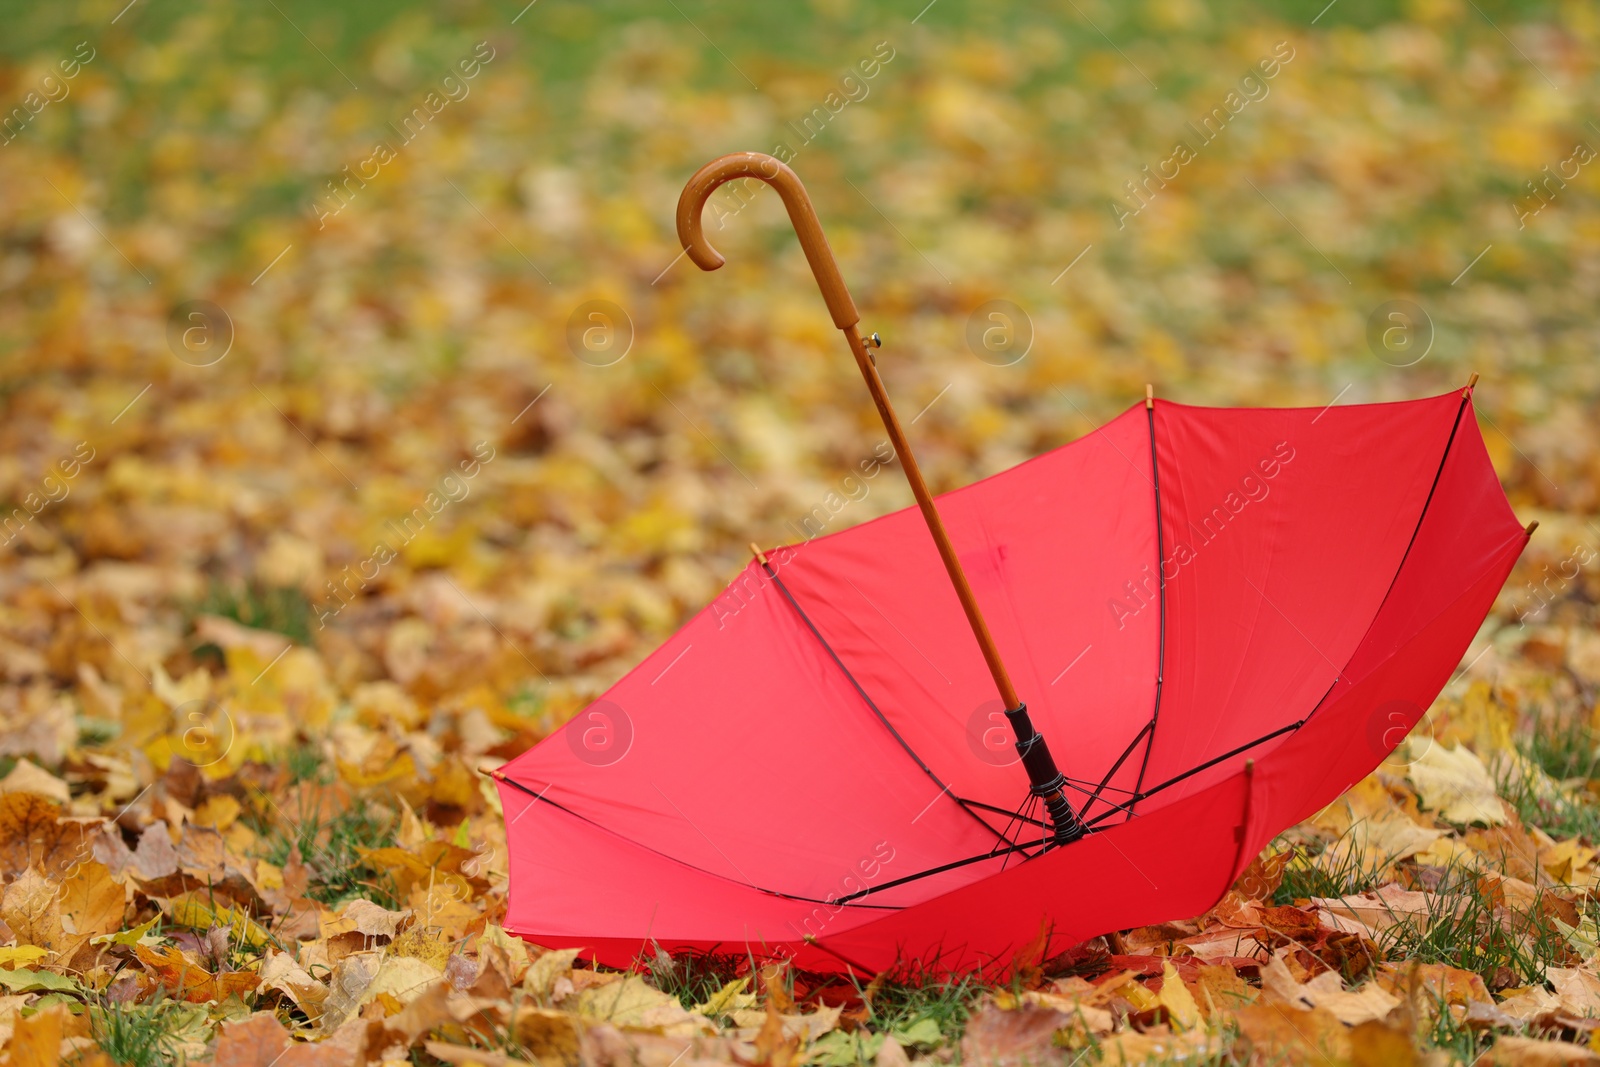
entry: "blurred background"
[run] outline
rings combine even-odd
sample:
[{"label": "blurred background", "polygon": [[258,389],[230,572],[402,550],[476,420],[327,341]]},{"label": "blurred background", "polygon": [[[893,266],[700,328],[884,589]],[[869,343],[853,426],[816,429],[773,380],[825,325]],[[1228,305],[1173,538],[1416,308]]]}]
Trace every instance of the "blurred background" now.
[{"label": "blurred background", "polygon": [[[0,46],[0,598],[0,752],[57,761],[81,739],[116,741],[136,782],[191,743],[175,716],[186,700],[230,695],[241,736],[212,774],[341,722],[377,727],[351,750],[378,768],[403,744],[424,770],[444,757],[404,735],[446,716],[461,751],[524,748],[627,670],[738,573],[749,551],[839,529],[911,503],[900,476],[850,478],[883,435],[773,192],[720,193],[706,223],[728,266],[706,275],[680,256],[672,219],[684,180],[715,155],[748,148],[784,155],[807,184],[869,329],[884,335],[878,364],[936,489],[961,485],[1081,436],[1144,395],[1216,405],[1330,405],[1414,397],[1461,387],[1475,370],[1485,436],[1521,516],[1546,523],[1491,623],[1600,674],[1600,655],[1550,627],[1591,619],[1600,461],[1596,427],[1600,12],[1591,3],[1469,0],[980,4],[963,0],[735,5],[703,2],[165,3],[6,4]],[[374,547],[397,527],[407,530],[391,560]]]}]

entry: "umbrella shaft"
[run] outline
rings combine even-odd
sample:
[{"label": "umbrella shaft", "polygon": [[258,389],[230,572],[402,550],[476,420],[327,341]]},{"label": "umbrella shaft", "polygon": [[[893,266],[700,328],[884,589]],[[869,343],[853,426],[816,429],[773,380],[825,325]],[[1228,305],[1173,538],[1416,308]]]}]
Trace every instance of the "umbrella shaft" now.
[{"label": "umbrella shaft", "polygon": [[1058,844],[1073,840],[1084,832],[1062,792],[1064,781],[1042,736],[1034,729],[1007,671],[911,449],[885,391],[873,361],[855,323],[842,328],[921,511],[1004,704],[1034,794],[1043,798]]},{"label": "umbrella shaft", "polygon": [[902,464],[905,474],[1002,699],[1007,709],[1019,707],[1020,701],[930,493],[872,360],[856,326],[852,324],[842,329],[874,401],[894,449]]}]

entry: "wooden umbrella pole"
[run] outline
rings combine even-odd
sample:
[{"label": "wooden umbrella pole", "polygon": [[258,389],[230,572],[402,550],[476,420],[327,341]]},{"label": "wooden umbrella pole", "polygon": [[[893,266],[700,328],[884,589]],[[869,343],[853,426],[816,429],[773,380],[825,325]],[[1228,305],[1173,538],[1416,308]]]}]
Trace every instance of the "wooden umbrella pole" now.
[{"label": "wooden umbrella pole", "polygon": [[720,185],[736,179],[756,179],[774,187],[782,198],[836,327],[842,331],[864,379],[991,674],[1014,731],[1033,792],[1042,798],[1050,815],[1056,841],[1062,843],[1080,837],[1083,831],[1063,793],[1064,779],[1056,767],[1042,736],[1035,730],[1013,684],[878,373],[874,359],[858,329],[860,316],[846,287],[814,209],[799,177],[778,158],[748,151],[724,156],[702,167],[690,179],[679,199],[676,218],[678,235],[688,257],[703,270],[718,270],[726,261],[703,236],[702,213],[706,201]]}]

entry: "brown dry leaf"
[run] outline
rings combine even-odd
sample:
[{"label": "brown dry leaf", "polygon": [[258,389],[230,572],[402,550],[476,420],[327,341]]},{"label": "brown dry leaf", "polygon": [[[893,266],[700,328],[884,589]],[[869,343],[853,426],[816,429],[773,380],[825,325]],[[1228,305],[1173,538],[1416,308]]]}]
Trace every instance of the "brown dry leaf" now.
[{"label": "brown dry leaf", "polygon": [[265,1067],[279,1061],[290,1044],[289,1033],[271,1012],[257,1012],[243,1019],[224,1023],[219,1032],[219,1036],[212,1060],[213,1067]]},{"label": "brown dry leaf", "polygon": [[82,958],[92,939],[121,930],[127,897],[127,888],[112,879],[109,869],[95,860],[78,864],[60,886],[59,903],[62,931],[59,944],[53,947],[59,953],[52,969],[82,969],[86,964]]},{"label": "brown dry leaf", "polygon": [[62,1062],[63,1040],[69,1029],[70,1016],[65,1005],[56,1004],[35,1013],[29,1017],[18,1015],[14,1021],[12,1035],[6,1049],[5,1067],[57,1067]]},{"label": "brown dry leaf", "polygon": [[1441,964],[1398,963],[1381,966],[1378,979],[1390,992],[1403,999],[1406,995],[1407,984],[1414,979],[1419,989],[1428,999],[1452,1005],[1465,1005],[1473,1003],[1493,1004],[1493,1000],[1481,976],[1473,972]]},{"label": "brown dry leaf", "polygon": [[1541,986],[1532,986],[1517,990],[1508,990],[1508,995],[1496,1006],[1499,1013],[1520,1021],[1525,1021],[1560,1010],[1560,998],[1546,990]]},{"label": "brown dry leaf", "polygon": [[1337,972],[1327,970],[1304,983],[1297,982],[1281,958],[1276,954],[1264,964],[1261,972],[1263,1003],[1288,1005],[1292,1007],[1324,1009],[1345,1024],[1353,1026],[1371,1020],[1382,1019],[1400,1005],[1400,1001],[1375,982],[1370,982],[1355,991],[1346,991]]},{"label": "brown dry leaf", "polygon": [[1403,1027],[1390,1026],[1376,1020],[1370,1020],[1354,1027],[1350,1032],[1351,1058],[1352,1067],[1414,1067],[1421,1061],[1410,1036]]},{"label": "brown dry leaf", "polygon": [[213,829],[220,832],[228,830],[235,822],[243,811],[242,806],[236,798],[227,794],[217,794],[207,798],[195,810],[191,821],[195,826]]},{"label": "brown dry leaf", "polygon": [[972,1014],[961,1043],[962,1062],[990,1067],[1033,1067],[1059,1059],[1059,1051],[1054,1044],[1055,1033],[1072,1025],[1072,1018],[1054,1010],[1026,1005],[1014,1010],[1003,1010],[989,1003]]},{"label": "brown dry leaf", "polygon": [[316,980],[287,953],[270,951],[259,972],[261,990],[277,990],[288,996],[314,1022],[323,1014],[323,1005],[329,994],[329,988]]},{"label": "brown dry leaf", "polygon": [[1176,1034],[1157,1028],[1146,1032],[1126,1031],[1113,1035],[1100,1042],[1101,1058],[1100,1063],[1113,1067],[1150,1063],[1163,1064],[1190,1062],[1208,1062],[1208,1057],[1215,1055],[1221,1043],[1216,1036],[1200,1031],[1190,1031]]},{"label": "brown dry leaf", "polygon": [[61,807],[53,800],[35,793],[15,792],[0,794],[0,871],[19,872],[32,868],[48,876],[58,876],[83,859],[90,856],[98,825],[61,818]]},{"label": "brown dry leaf", "polygon": [[1563,1042],[1531,1039],[1504,1035],[1496,1040],[1495,1045],[1477,1062],[1484,1067],[1600,1067],[1600,1055],[1582,1047]]},{"label": "brown dry leaf", "polygon": [[1261,1063],[1343,1063],[1348,1061],[1351,1049],[1349,1030],[1330,1012],[1324,1009],[1302,1010],[1279,1004],[1258,1003],[1245,1007],[1234,1013],[1241,1035],[1247,1039]]},{"label": "brown dry leaf", "polygon": [[[468,1067],[542,1067],[546,1057],[542,1056],[539,1063],[473,1047],[455,1045],[437,1041],[426,1041],[423,1046],[429,1054],[445,1063]],[[550,1062],[575,1064],[577,1059],[567,1060],[552,1055]]]},{"label": "brown dry leaf", "polygon": [[911,1067],[911,1060],[904,1048],[892,1035],[885,1035],[884,1039],[874,1060],[875,1067]]},{"label": "brown dry leaf", "polygon": [[1600,1018],[1600,977],[1588,968],[1552,968],[1547,969],[1546,980],[1553,988],[1562,1011],[1578,1018]]},{"label": "brown dry leaf", "polygon": [[5,887],[0,903],[0,917],[21,945],[32,945],[49,950],[58,959],[65,936],[61,922],[60,885],[31,868]]},{"label": "brown dry leaf", "polygon": [[336,1029],[346,1021],[356,1015],[369,998],[368,992],[378,973],[382,962],[382,952],[358,952],[346,956],[334,966],[328,985],[328,994],[324,999],[322,1016],[318,1020],[318,1026],[326,1033]]},{"label": "brown dry leaf", "polygon": [[[1310,903],[1320,910],[1325,921],[1331,920],[1334,928],[1363,934],[1370,937],[1380,934],[1398,923],[1405,922],[1415,925],[1425,925],[1430,914],[1443,911],[1435,897],[1427,893],[1405,889],[1392,882],[1374,891],[1337,898],[1313,898]],[[1465,904],[1465,900],[1453,904],[1458,912]]]},{"label": "brown dry leaf", "polygon": [[30,760],[25,758],[18,761],[9,773],[0,779],[0,794],[21,792],[39,795],[61,804],[66,804],[71,798],[70,788],[66,782],[44,770]]},{"label": "brown dry leaf", "polygon": [[1231,966],[1203,965],[1198,969],[1197,980],[1198,994],[1196,999],[1208,1018],[1226,1017],[1227,1014],[1256,1000],[1259,995],[1258,990],[1245,981]]},{"label": "brown dry leaf", "polygon": [[579,1063],[583,1032],[578,1018],[571,1013],[524,1005],[516,1009],[512,1026],[517,1042],[541,1063],[554,1063],[575,1067]]},{"label": "brown dry leaf", "polygon": [[645,1029],[675,1036],[691,1037],[697,1034],[713,1032],[714,1028],[707,1019],[684,1009],[677,998],[653,988],[638,975],[626,975],[621,980],[595,988],[587,989],[578,994],[573,1009],[583,1018],[597,1022],[605,1022],[622,1029]]},{"label": "brown dry leaf", "polygon": [[394,937],[400,926],[411,914],[410,910],[391,911],[364,899],[356,899],[347,903],[335,917],[320,922],[321,936],[327,938],[341,933],[355,932],[367,937]]},{"label": "brown dry leaf", "polygon": [[783,1019],[773,998],[769,996],[766,1003],[765,1020],[754,1040],[755,1055],[752,1063],[761,1067],[788,1067],[793,1061],[801,1043],[799,1038],[789,1034],[784,1027]]},{"label": "brown dry leaf", "polygon": [[1405,816],[1389,809],[1373,817],[1356,822],[1330,847],[1310,861],[1315,868],[1329,873],[1342,871],[1359,872],[1376,878],[1393,869],[1393,864],[1422,852],[1447,834],[1446,830],[1423,827]]},{"label": "brown dry leaf", "polygon": [[392,997],[400,1004],[407,1004],[422,994],[425,990],[443,977],[443,969],[418,958],[385,953],[377,972],[365,993],[363,1002],[385,995]]},{"label": "brown dry leaf", "polygon": [[1481,760],[1463,744],[1450,748],[1436,743],[1430,745],[1407,767],[1407,775],[1414,784],[1424,805],[1446,821],[1458,824],[1482,823],[1491,827],[1506,822],[1505,808],[1495,789],[1494,780]]},{"label": "brown dry leaf", "polygon": [[1235,882],[1230,892],[1245,901],[1260,901],[1270,899],[1281,884],[1284,874],[1293,855],[1292,849],[1279,851],[1266,851],[1257,856]]},{"label": "brown dry leaf", "polygon": [[[542,1003],[552,1003],[559,999],[558,981],[566,981],[566,992],[572,992],[572,982],[567,978],[581,949],[546,950],[529,964],[523,979],[524,986]],[[483,941],[489,942],[490,938],[487,932]]]},{"label": "brown dry leaf", "polygon": [[259,979],[256,974],[244,971],[226,972],[214,975],[187,959],[179,950],[168,947],[153,948],[137,943],[133,948],[137,957],[147,970],[171,993],[192,1003],[202,1003],[225,1000],[229,995],[249,993],[257,987]]},{"label": "brown dry leaf", "polygon": [[[1105,994],[1084,982],[1082,987],[1063,992],[1039,990],[1023,992],[1018,999],[1018,1003],[1055,1011],[1070,1019],[1074,1034],[1094,1035],[1110,1034],[1115,1028],[1116,1018],[1111,1011],[1096,1005],[1111,999],[1111,994]],[[1014,1005],[1007,1003],[1001,1006],[1009,1009]],[[1065,984],[1057,981],[1056,988],[1060,988]]]},{"label": "brown dry leaf", "polygon": [[483,888],[482,884],[474,885],[472,879],[461,874],[462,865],[479,857],[473,852],[441,841],[428,841],[415,851],[392,847],[360,851],[364,861],[389,873],[403,896],[409,898],[414,888],[419,885],[426,887],[448,884],[469,899]]},{"label": "brown dry leaf", "polygon": [[210,1062],[211,1067],[350,1067],[359,1061],[351,1049],[326,1043],[320,1044],[295,1043],[288,1032],[271,1012],[258,1012],[243,1019],[227,1022],[222,1025],[214,1054]]},{"label": "brown dry leaf", "polygon": [[474,932],[486,928],[485,914],[478,899],[470,897],[463,898],[452,885],[435,885],[426,889],[419,885],[413,889],[410,900],[412,910],[422,925],[442,931],[450,940],[459,941]]}]

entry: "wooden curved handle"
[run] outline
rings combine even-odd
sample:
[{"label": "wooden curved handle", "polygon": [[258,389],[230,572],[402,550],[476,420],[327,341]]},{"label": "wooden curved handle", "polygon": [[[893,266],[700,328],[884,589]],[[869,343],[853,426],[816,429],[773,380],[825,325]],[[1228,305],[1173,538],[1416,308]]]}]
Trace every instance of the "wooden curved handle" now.
[{"label": "wooden curved handle", "polygon": [[711,245],[702,232],[702,214],[705,203],[716,189],[728,181],[750,177],[775,187],[783,201],[836,327],[842,330],[857,324],[861,318],[845,285],[809,197],[797,175],[781,161],[764,153],[744,152],[724,156],[704,166],[691,177],[679,198],[676,221],[679,239],[690,258],[703,270],[718,270],[726,261]]}]

